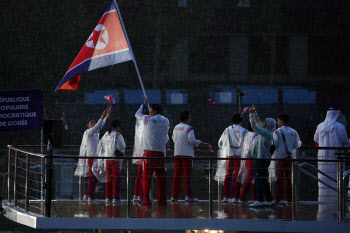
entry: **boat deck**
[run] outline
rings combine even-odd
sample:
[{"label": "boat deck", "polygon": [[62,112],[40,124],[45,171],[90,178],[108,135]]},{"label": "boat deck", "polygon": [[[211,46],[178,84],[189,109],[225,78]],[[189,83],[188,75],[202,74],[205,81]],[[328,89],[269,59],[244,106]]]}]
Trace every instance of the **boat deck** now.
[{"label": "boat deck", "polygon": [[41,229],[136,229],[150,230],[148,229],[173,230],[202,230],[207,229],[214,230],[255,231],[284,232],[348,232],[350,219],[347,219],[341,223],[337,222],[337,204],[331,204],[312,202],[300,202],[297,210],[296,221],[292,221],[292,205],[280,205],[272,207],[260,208],[250,208],[248,204],[225,204],[218,202],[213,202],[213,215],[210,219],[209,212],[209,201],[200,201],[195,203],[191,203],[180,201],[174,203],[168,202],[167,205],[158,205],[154,201],[152,206],[143,206],[139,204],[131,204],[129,211],[125,200],[122,205],[116,205],[106,206],[103,200],[96,200],[94,204],[72,200],[54,200],[51,211],[51,218],[43,217],[40,211],[45,203],[37,201],[31,201],[30,206],[37,207],[38,213],[32,212],[27,213],[23,212],[24,202],[19,200],[18,208],[4,202],[5,216],[15,221],[34,228]]}]

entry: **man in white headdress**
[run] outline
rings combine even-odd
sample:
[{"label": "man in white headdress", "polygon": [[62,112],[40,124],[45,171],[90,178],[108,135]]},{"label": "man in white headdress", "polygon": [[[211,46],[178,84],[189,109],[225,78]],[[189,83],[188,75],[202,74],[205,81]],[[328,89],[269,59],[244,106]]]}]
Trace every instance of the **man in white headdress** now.
[{"label": "man in white headdress", "polygon": [[[338,112],[334,108],[330,108],[327,114],[325,121],[319,124],[316,130],[314,137],[314,141],[321,147],[350,147],[350,145],[345,128],[342,124],[337,122]],[[319,182],[319,193],[318,202],[333,202],[337,200],[337,193],[333,190],[323,184]],[[318,169],[325,173],[329,176],[336,180],[337,178],[337,162],[318,162]],[[320,149],[318,152],[318,159],[327,160],[335,160],[337,157],[334,152],[339,152],[339,150],[328,150]],[[323,175],[319,173],[318,178],[328,184],[335,188],[337,187],[335,183]]]}]

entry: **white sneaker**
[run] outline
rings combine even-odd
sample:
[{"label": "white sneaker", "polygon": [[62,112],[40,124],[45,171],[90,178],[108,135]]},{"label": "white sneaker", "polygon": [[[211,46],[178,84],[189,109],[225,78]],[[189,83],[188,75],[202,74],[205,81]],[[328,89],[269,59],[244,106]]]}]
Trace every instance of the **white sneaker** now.
[{"label": "white sneaker", "polygon": [[229,201],[227,197],[224,197],[222,201],[224,203],[229,203]]},{"label": "white sneaker", "polygon": [[193,197],[192,198],[187,196],[186,195],[185,202],[198,202],[198,199]]},{"label": "white sneaker", "polygon": [[266,206],[270,207],[275,205],[275,200],[274,200],[270,202],[265,202],[265,206]]},{"label": "white sneaker", "polygon": [[111,199],[107,198],[106,197],[105,204],[106,206],[110,206],[111,204]]},{"label": "white sneaker", "polygon": [[113,199],[112,204],[115,205],[121,205],[123,203],[122,200],[114,198]]},{"label": "white sneaker", "polygon": [[176,199],[172,197],[171,200],[171,202],[177,202],[177,199]]},{"label": "white sneaker", "polygon": [[134,195],[133,200],[133,202],[137,202],[138,200],[138,196]]},{"label": "white sneaker", "polygon": [[288,202],[284,200],[281,200],[279,203],[279,204],[284,205],[288,204]]},{"label": "white sneaker", "polygon": [[264,207],[265,205],[265,203],[264,202],[257,201],[253,202],[253,203],[248,206],[250,207]]},{"label": "white sneaker", "polygon": [[84,194],[83,198],[81,199],[85,201],[88,200],[88,196]]},{"label": "white sneaker", "polygon": [[88,204],[91,204],[95,202],[95,200],[89,197],[88,198]]},{"label": "white sneaker", "polygon": [[229,202],[232,203],[238,203],[239,201],[240,200],[236,198],[233,198],[229,199]]}]

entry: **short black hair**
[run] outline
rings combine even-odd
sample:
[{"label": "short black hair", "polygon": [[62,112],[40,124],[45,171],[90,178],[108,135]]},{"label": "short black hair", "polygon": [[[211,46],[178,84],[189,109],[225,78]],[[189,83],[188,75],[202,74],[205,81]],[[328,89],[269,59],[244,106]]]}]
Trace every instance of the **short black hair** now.
[{"label": "short black hair", "polygon": [[88,130],[89,121],[90,122],[91,121],[95,121],[95,119],[91,118],[90,117],[87,121],[87,125],[86,123],[87,127]]},{"label": "short black hair", "polygon": [[182,122],[186,122],[186,121],[190,116],[190,115],[189,111],[184,111],[180,113],[180,121]]},{"label": "short black hair", "polygon": [[253,132],[254,131],[250,123],[247,124],[247,129],[249,132]]},{"label": "short black hair", "polygon": [[282,120],[285,124],[288,124],[289,120],[289,116],[286,114],[280,114],[278,117],[278,119]]},{"label": "short black hair", "polygon": [[232,115],[232,123],[234,124],[238,124],[242,122],[242,118],[240,114],[238,113],[236,113]]},{"label": "short black hair", "polygon": [[157,114],[160,114],[161,112],[161,105],[157,104],[151,104],[150,107],[151,108],[156,111],[157,111]]},{"label": "short black hair", "polygon": [[116,119],[112,121],[108,130],[109,135],[111,133],[111,129],[114,128],[120,127],[120,123],[119,120]]}]

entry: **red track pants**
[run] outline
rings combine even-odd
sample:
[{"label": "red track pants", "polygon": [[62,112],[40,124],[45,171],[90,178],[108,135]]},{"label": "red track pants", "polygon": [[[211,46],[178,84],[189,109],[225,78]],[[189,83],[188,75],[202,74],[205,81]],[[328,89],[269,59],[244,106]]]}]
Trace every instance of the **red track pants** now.
[{"label": "red track pants", "polygon": [[[112,199],[112,198],[120,199],[119,193],[120,191],[120,169],[121,163],[120,161],[112,160],[105,160],[106,164],[106,176],[107,180],[106,185],[106,198]],[[112,185],[113,187],[113,198],[112,196]]]},{"label": "red track pants", "polygon": [[175,171],[173,179],[172,190],[172,198],[178,199],[179,196],[181,191],[182,178],[184,175],[185,192],[186,196],[193,198],[192,193],[192,179],[193,165],[193,161],[192,157],[188,156],[178,156],[178,155],[174,157],[177,158],[181,158],[179,159],[175,159],[174,166],[175,164]]},{"label": "red track pants", "polygon": [[[239,194],[241,183],[237,182],[238,173],[240,168],[240,160],[226,160],[226,173],[224,183],[224,197],[231,198],[229,197],[239,198]],[[234,179],[233,186],[233,193],[231,196],[231,186],[232,178],[234,178]],[[228,156],[228,158],[240,158],[237,156]],[[234,172],[234,177],[233,176],[233,170]]]},{"label": "red track pants", "polygon": [[276,203],[279,203],[283,197],[283,181],[285,178],[286,182],[286,188],[287,200],[288,202],[292,202],[292,193],[291,174],[292,162],[290,161],[283,161],[279,160],[281,161],[276,161],[276,166],[275,164],[276,172]]},{"label": "red track pants", "polygon": [[135,181],[134,195],[137,196],[142,197],[143,195],[142,178],[142,173],[143,167],[142,162],[138,162],[138,168],[137,175]]},{"label": "red track pants", "polygon": [[88,186],[85,194],[92,199],[95,199],[95,191],[97,184],[98,180],[97,179],[94,175],[92,171],[92,167],[93,165],[94,159],[88,159],[89,171],[89,175]]},{"label": "red track pants", "polygon": [[[155,172],[157,183],[157,195],[158,205],[162,205],[166,204],[166,184],[165,163],[165,159],[144,159],[143,164],[143,193],[144,191],[142,203],[144,205],[152,205],[151,201],[149,197],[153,172]],[[164,152],[143,150],[145,151],[143,157],[151,158],[154,157],[165,157]]]},{"label": "red track pants", "polygon": [[[251,182],[253,178],[254,168],[254,160],[246,160],[245,163],[245,165],[247,169],[247,173],[246,178],[241,190],[240,198],[238,198],[242,201],[245,201],[246,199],[247,193],[249,189]],[[255,202],[256,198],[256,189],[254,184],[252,184],[252,189],[253,199]]]}]

